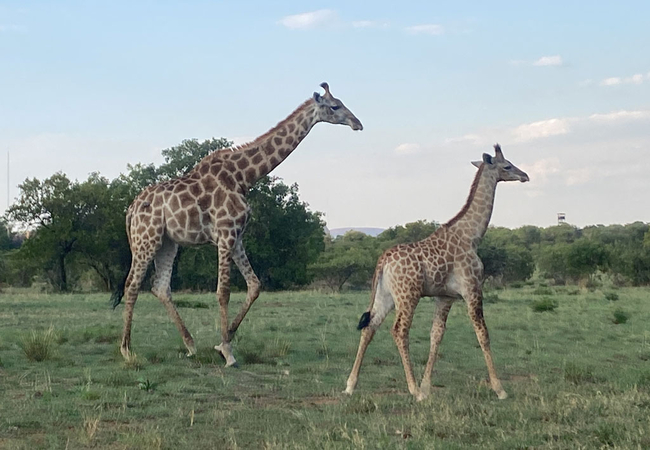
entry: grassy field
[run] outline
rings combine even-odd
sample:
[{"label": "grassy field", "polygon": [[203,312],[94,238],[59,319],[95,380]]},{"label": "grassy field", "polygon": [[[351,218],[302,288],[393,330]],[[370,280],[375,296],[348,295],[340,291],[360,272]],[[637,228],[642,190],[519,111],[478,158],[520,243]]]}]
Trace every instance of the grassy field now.
[{"label": "grassy field", "polygon": [[[529,287],[494,292],[484,307],[497,368],[510,398],[500,402],[484,382],[488,372],[462,303],[453,307],[434,376],[434,388],[428,400],[416,404],[408,394],[400,359],[389,332],[391,314],[369,348],[354,397],[341,395],[358,346],[357,320],[368,304],[368,292],[331,295],[307,292],[263,293],[240,328],[234,347],[240,368],[227,370],[212,347],[220,342],[215,329],[219,312],[214,295],[175,295],[180,311],[198,346],[198,356],[187,359],[179,334],[154,296],[143,293],[135,309],[132,345],[138,359],[125,365],[118,349],[123,310],[110,311],[106,294],[50,295],[8,290],[0,294],[0,449],[78,448],[191,449],[378,448],[439,449],[490,448],[650,448],[650,289],[624,289],[589,292],[575,288]],[[433,301],[424,298],[418,309],[411,335],[411,350],[417,374],[420,378],[428,353]],[[234,294],[231,310],[243,300],[243,294]]]}]

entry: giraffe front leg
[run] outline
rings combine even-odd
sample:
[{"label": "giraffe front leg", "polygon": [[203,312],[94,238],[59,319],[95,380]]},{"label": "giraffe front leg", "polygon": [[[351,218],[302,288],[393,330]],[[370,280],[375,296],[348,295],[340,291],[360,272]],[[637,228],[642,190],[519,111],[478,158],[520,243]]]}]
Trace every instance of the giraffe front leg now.
[{"label": "giraffe front leg", "polygon": [[228,324],[228,307],[230,296],[230,269],[232,250],[234,243],[234,238],[227,238],[220,238],[218,242],[219,260],[219,265],[217,295],[220,307],[220,327],[222,342],[213,348],[222,354],[226,361],[226,367],[236,366],[236,361],[233,355],[230,340],[230,336]]},{"label": "giraffe front leg", "polygon": [[431,378],[434,366],[437,359],[439,345],[443,338],[446,327],[446,323],[449,312],[453,303],[453,299],[442,299],[437,302],[435,315],[430,335],[430,353],[420,387],[420,391],[418,401],[423,400],[429,396],[431,387]]},{"label": "giraffe front leg", "polygon": [[489,375],[490,383],[493,390],[497,395],[500,400],[506,399],[508,396],[503,388],[501,383],[497,376],[492,357],[490,346],[490,342],[488,330],[484,319],[482,303],[482,294],[479,288],[471,297],[468,302],[468,312],[471,320],[478,340],[484,355]]},{"label": "giraffe front leg", "polygon": [[233,321],[229,328],[229,335],[231,340],[252,305],[259,296],[261,284],[258,278],[255,274],[246,255],[241,238],[237,242],[233,252],[233,259],[240,272],[246,281],[247,285],[247,297],[239,312]]}]

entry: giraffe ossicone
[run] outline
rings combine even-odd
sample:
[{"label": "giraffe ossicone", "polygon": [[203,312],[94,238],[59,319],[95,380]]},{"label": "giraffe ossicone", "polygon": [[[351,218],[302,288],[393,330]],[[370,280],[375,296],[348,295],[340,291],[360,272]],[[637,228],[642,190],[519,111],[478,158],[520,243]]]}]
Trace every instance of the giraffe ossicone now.
[{"label": "giraffe ossicone", "polygon": [[[477,248],[488,226],[492,213],[497,183],[501,181],[529,181],[528,175],[504,158],[500,147],[497,143],[494,156],[484,153],[482,161],[472,162],[478,169],[465,204],[459,213],[424,240],[413,243],[398,245],[385,251],[379,259],[373,277],[370,307],[360,318],[361,338],[356,358],[347,382],[345,393],[352,394],[356,386],[361,365],[367,348],[377,330],[389,312],[396,309],[396,316],[391,332],[400,353],[405,372],[409,392],[419,401],[424,399],[430,394],[431,378],[439,347],[445,331],[447,318],[453,303],[461,298],[465,300],[472,323],[486,362],[491,386],[500,400],[508,397],[498,378],[492,358],[488,332],[483,315],[482,298],[483,265],[477,254]],[[430,335],[430,353],[420,387],[416,384],[409,353],[409,332],[416,307],[421,297],[436,297],[436,310]]]},{"label": "giraffe ossicone", "polygon": [[[219,262],[217,295],[220,307],[220,327],[222,343],[214,348],[226,358],[226,366],[236,365],[230,343],[238,327],[260,292],[260,282],[251,267],[243,246],[242,237],[251,212],[245,196],[255,183],[287,158],[318,122],[347,125],[354,130],[363,130],[362,124],[340,100],[332,96],[328,84],[323,82],[324,94],[315,94],[269,131],[247,144],[210,153],[184,176],[147,187],[139,194],[128,208],[126,216],[126,229],[132,256],[132,263],[123,287],[111,297],[115,308],[125,294],[124,327],[121,348],[123,357],[129,359],[133,310],[143,278],[152,259],[155,266],[155,275],[151,291],[162,303],[181,334],[189,356],[196,353],[194,342],[171,299],[170,283],[173,264],[179,245],[213,244],[217,246]],[[232,322],[228,323],[228,306],[230,295],[230,268],[232,260],[248,283],[246,300]]]}]

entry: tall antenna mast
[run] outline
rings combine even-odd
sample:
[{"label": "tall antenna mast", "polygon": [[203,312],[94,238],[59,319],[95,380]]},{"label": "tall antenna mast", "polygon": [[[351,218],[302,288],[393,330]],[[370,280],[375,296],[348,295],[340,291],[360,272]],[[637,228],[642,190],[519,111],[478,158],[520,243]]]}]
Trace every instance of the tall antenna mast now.
[{"label": "tall antenna mast", "polygon": [[6,205],[7,210],[9,209],[10,197],[10,191],[9,193],[10,185],[10,154],[8,150],[7,153],[7,189],[6,196],[7,200]]}]

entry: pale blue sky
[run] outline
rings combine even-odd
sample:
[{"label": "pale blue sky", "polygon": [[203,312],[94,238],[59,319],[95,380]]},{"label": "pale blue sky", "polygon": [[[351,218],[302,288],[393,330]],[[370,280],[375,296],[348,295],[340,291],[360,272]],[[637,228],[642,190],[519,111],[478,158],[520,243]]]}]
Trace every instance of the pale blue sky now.
[{"label": "pale blue sky", "polygon": [[469,163],[499,140],[507,158],[529,172],[532,182],[499,187],[493,223],[513,227],[525,224],[550,225],[560,210],[576,225],[650,220],[647,198],[650,166],[650,3],[646,2],[356,2],[241,1],[237,2],[57,2],[0,2],[0,151],[0,209],[6,208],[6,150],[12,153],[12,198],[18,194],[15,186],[26,177],[44,178],[59,170],[82,180],[93,170],[112,178],[133,162],[161,162],[160,150],[188,138],[227,137],[241,143],[267,131],[328,80],[333,91],[361,120],[366,128],[360,133],[327,124],[318,125],[290,158],[273,172],[289,183],[299,182],[302,198],[325,215],[329,226],[390,226],[419,219],[446,221],[463,205],[475,171]]}]

